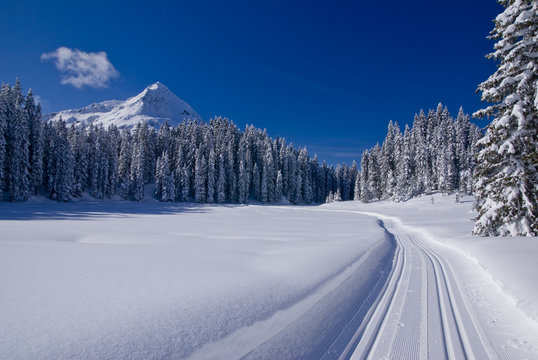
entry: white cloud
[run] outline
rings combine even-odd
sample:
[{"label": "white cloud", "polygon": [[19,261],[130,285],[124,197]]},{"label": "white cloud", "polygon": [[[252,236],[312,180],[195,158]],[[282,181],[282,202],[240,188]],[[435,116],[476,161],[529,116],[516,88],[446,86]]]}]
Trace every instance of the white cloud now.
[{"label": "white cloud", "polygon": [[56,51],[45,53],[41,55],[41,60],[44,61],[53,59],[58,70],[63,73],[61,83],[64,84],[70,84],[79,89],[85,86],[97,88],[107,87],[109,80],[119,76],[119,72],[114,67],[109,60],[105,52],[86,52],[76,49],[72,49],[65,47],[59,47]]}]

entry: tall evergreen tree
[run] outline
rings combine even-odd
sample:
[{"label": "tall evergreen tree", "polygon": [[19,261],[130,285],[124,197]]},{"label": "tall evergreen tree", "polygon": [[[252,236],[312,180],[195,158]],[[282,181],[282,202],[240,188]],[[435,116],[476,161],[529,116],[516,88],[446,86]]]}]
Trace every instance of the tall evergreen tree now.
[{"label": "tall evergreen tree", "polygon": [[7,134],[7,118],[9,114],[7,107],[7,97],[9,93],[8,85],[2,84],[0,91],[0,200],[2,200],[2,196],[5,184],[5,171]]},{"label": "tall evergreen tree", "polygon": [[485,236],[511,235],[538,236],[538,63],[535,58],[538,51],[538,2],[533,0],[499,0],[506,9],[495,18],[495,26],[489,37],[498,40],[494,46],[495,51],[487,56],[500,62],[496,72],[478,87],[482,92],[482,100],[493,104],[475,113],[476,117],[492,116],[493,120],[488,127],[486,134],[479,142],[483,147],[479,154],[476,175],[476,207],[478,214],[473,233]]},{"label": "tall evergreen tree", "polygon": [[196,152],[195,175],[194,185],[195,189],[195,202],[205,202],[207,198],[206,185],[207,187],[207,163],[205,157],[203,153],[202,146],[200,146]]},{"label": "tall evergreen tree", "polygon": [[253,199],[258,201],[261,200],[261,180],[259,168],[257,163],[255,163],[253,168],[253,172],[252,177],[253,178],[252,185],[252,195]]},{"label": "tall evergreen tree", "polygon": [[366,150],[362,153],[361,162],[361,180],[360,201],[367,203],[372,201],[374,196],[371,188],[370,187],[369,176],[370,168],[369,169],[370,162],[370,158],[369,160],[370,155],[368,150]]},{"label": "tall evergreen tree", "polygon": [[43,134],[41,114],[41,105],[36,106],[31,88],[27,94],[24,110],[24,114],[29,131],[29,160],[30,190],[32,194],[36,195],[39,193],[43,176],[43,166],[42,162],[43,158]]},{"label": "tall evergreen tree", "polygon": [[132,153],[132,140],[131,133],[128,129],[124,129],[121,133],[120,144],[120,152],[118,162],[118,191],[120,196],[125,199],[129,198],[130,180],[131,167]]},{"label": "tall evergreen tree", "polygon": [[282,200],[283,192],[283,178],[281,170],[278,170],[276,182],[275,191],[275,200],[276,202],[280,202]]},{"label": "tall evergreen tree", "polygon": [[[224,155],[220,153],[219,158],[218,168],[217,189],[217,202],[219,203],[223,203],[226,201],[225,186],[225,174]],[[239,186],[240,186],[241,189],[241,183]]]},{"label": "tall evergreen tree", "polygon": [[215,200],[215,189],[217,172],[216,155],[214,149],[211,149],[209,155],[208,161],[207,180],[207,202],[212,204]]},{"label": "tall evergreen tree", "polygon": [[68,139],[68,130],[64,121],[61,119],[52,124],[48,125],[44,130],[45,137],[47,141],[44,149],[46,161],[45,176],[45,189],[48,194],[49,198],[60,201],[68,201],[72,195],[74,179],[74,157]]},{"label": "tall evergreen tree", "polygon": [[133,146],[133,150],[131,162],[130,177],[129,181],[130,187],[129,196],[131,200],[138,201],[142,200],[144,196],[144,179],[145,157],[144,153],[145,149],[143,144],[135,140]]},{"label": "tall evergreen tree", "polygon": [[394,193],[394,199],[397,201],[407,201],[412,195],[412,160],[413,156],[411,142],[411,133],[410,128],[406,124],[403,139],[403,143],[401,149],[400,155],[397,162],[397,171],[398,175],[397,180],[397,184]]},{"label": "tall evergreen tree", "polygon": [[5,179],[7,196],[10,201],[23,201],[27,200],[30,192],[30,180],[28,168],[29,162],[29,135],[27,119],[23,111],[24,100],[20,81],[17,79],[16,85],[11,89],[7,86],[2,88],[0,96],[5,105],[4,109],[7,122],[6,127],[7,142],[6,140]]}]

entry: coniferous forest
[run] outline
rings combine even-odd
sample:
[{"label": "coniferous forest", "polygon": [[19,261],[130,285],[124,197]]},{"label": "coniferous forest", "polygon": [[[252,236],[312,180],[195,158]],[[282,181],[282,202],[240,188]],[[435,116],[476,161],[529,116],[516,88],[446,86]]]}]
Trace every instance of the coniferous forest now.
[{"label": "coniferous forest", "polygon": [[229,119],[218,117],[207,123],[199,121],[184,122],[175,127],[165,125],[157,130],[143,122],[132,129],[124,128],[68,125],[63,121],[43,122],[40,105],[36,105],[31,89],[24,97],[19,80],[14,87],[3,84],[0,93],[0,180],[3,201],[24,201],[36,194],[60,201],[67,201],[87,194],[97,199],[121,198],[136,201],[142,200],[150,188],[157,200],[206,203],[280,202],[284,197],[293,204],[309,204],[330,201],[392,199],[401,201],[436,190],[448,193],[458,191],[471,194],[473,190],[473,175],[476,164],[477,141],[483,135],[461,108],[455,120],[440,103],[437,109],[415,115],[413,127],[406,126],[403,133],[396,123],[389,122],[387,135],[381,146],[364,151],[360,164],[330,166],[309,155],[306,148],[295,148],[283,138],[270,138],[266,132],[249,125],[242,131]]}]

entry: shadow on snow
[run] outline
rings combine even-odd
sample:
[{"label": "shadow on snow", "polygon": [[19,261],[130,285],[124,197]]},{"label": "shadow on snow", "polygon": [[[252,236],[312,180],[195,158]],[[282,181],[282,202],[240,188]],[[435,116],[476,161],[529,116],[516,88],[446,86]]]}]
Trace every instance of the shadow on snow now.
[{"label": "shadow on snow", "polygon": [[[170,215],[182,213],[204,213],[218,205],[188,203],[169,203],[155,201],[138,203],[134,202],[126,201],[109,202],[105,201],[84,201],[61,203],[50,201],[32,202],[16,203],[0,202],[0,220],[89,220],[102,217],[126,217],[134,215]],[[236,207],[240,205],[219,205],[219,207]]]}]

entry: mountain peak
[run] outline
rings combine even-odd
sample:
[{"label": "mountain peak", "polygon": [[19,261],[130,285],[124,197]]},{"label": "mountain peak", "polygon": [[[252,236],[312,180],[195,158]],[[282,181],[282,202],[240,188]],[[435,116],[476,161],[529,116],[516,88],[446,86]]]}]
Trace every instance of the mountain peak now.
[{"label": "mountain peak", "polygon": [[167,86],[166,86],[162,83],[158,81],[148,86],[144,89],[143,93],[146,92],[146,93],[151,91],[164,92],[171,92],[168,88]]},{"label": "mountain peak", "polygon": [[80,109],[65,110],[57,113],[49,114],[44,117],[52,121],[56,120],[61,117],[68,123],[91,125],[89,124],[108,126],[112,124],[121,128],[125,127],[130,128],[134,127],[138,122],[147,122],[150,126],[159,127],[166,121],[170,125],[174,126],[186,120],[191,120],[202,119],[191,106],[179,98],[160,82],[157,82],[148,86],[139,94],[124,101],[112,100],[102,102],[90,105]]}]

